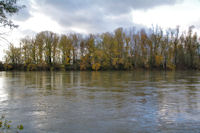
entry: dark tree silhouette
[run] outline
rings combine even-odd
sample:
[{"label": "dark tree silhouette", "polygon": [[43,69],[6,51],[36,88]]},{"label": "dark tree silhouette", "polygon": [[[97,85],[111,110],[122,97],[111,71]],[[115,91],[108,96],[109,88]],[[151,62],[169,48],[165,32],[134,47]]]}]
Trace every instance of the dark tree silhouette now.
[{"label": "dark tree silhouette", "polygon": [[12,16],[12,15],[17,13],[20,9],[24,7],[25,6],[20,6],[17,4],[17,0],[1,0],[0,3],[0,22],[1,26],[0,24],[1,27],[5,27],[7,26],[11,28],[15,28],[18,26],[14,24],[13,21],[11,21],[8,17],[8,16]]}]

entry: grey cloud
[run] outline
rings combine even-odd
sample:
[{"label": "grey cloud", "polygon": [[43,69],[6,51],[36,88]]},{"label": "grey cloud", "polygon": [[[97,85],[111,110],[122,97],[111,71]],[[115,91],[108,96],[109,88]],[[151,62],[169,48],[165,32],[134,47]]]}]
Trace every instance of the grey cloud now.
[{"label": "grey cloud", "polygon": [[31,17],[31,15],[28,9],[24,8],[25,9],[21,9],[17,14],[13,16],[13,19],[19,21],[24,21]]},{"label": "grey cloud", "polygon": [[31,5],[30,1],[23,0],[19,0],[17,4],[20,6],[25,6],[25,7],[19,10],[19,12],[12,17],[14,20],[20,21],[24,21],[31,17],[30,11],[31,9]]},{"label": "grey cloud", "polygon": [[62,9],[68,11],[73,11],[85,9],[86,10],[91,8],[92,7],[98,8],[104,10],[109,13],[112,14],[121,14],[129,12],[132,9],[148,9],[156,6],[165,5],[170,5],[183,1],[181,0],[43,0],[43,1],[45,4],[54,6],[60,9]]},{"label": "grey cloud", "polygon": [[30,36],[36,34],[36,32],[32,30],[26,29],[28,30],[22,30],[21,33],[25,36]]},{"label": "grey cloud", "polygon": [[156,6],[165,5],[169,5],[174,4],[178,1],[174,0],[114,0],[102,1],[100,0],[100,6],[104,6],[106,11],[107,11],[112,14],[121,14],[129,12],[132,9],[141,9],[145,10]]},{"label": "grey cloud", "polygon": [[[119,26],[125,27],[133,25],[133,23],[131,19],[129,14],[131,10],[131,9],[146,10],[147,10],[154,7],[162,5],[171,5],[175,4],[179,1],[179,2],[183,0],[36,0],[35,0],[39,7],[42,12],[49,16],[54,20],[55,20],[64,27],[75,27],[85,29],[92,33],[108,31],[113,30],[113,28],[121,27]],[[118,17],[121,16],[123,17]]]}]

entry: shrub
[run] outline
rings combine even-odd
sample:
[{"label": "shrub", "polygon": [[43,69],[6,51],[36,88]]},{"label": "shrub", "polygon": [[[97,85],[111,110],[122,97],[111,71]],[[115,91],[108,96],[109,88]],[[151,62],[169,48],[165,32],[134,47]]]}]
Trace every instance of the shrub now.
[{"label": "shrub", "polygon": [[16,128],[13,124],[12,126],[12,121],[7,120],[3,114],[0,119],[0,133],[9,133],[7,132],[12,133],[19,133],[19,131],[24,129],[23,125],[21,124],[16,126]]},{"label": "shrub", "polygon": [[36,71],[37,69],[37,65],[35,64],[30,64],[27,66],[27,70],[30,71]]},{"label": "shrub", "polygon": [[13,70],[13,66],[10,64],[6,64],[5,62],[4,66],[4,70]]},{"label": "shrub", "polygon": [[3,71],[4,70],[4,66],[2,62],[0,62],[0,71]]}]

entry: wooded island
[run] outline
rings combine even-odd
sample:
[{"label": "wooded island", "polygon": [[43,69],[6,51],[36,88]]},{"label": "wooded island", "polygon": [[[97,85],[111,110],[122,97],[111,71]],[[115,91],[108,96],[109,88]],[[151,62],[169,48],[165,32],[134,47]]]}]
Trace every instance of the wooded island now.
[{"label": "wooded island", "polygon": [[34,37],[26,37],[20,40],[20,47],[15,47],[12,43],[6,52],[5,59],[5,63],[1,63],[1,70],[26,70],[30,71],[39,70],[107,70],[119,70],[148,69],[170,70],[179,69],[200,69],[200,45],[197,33],[192,33],[192,27],[190,27],[187,33],[179,33],[179,28],[164,31],[160,28],[156,27],[149,30],[142,29],[138,31],[133,29],[125,30],[121,28],[116,29],[114,32],[110,33],[109,32],[95,35],[94,34],[84,35],[73,33],[74,34],[61,35],[48,31],[40,32]]}]

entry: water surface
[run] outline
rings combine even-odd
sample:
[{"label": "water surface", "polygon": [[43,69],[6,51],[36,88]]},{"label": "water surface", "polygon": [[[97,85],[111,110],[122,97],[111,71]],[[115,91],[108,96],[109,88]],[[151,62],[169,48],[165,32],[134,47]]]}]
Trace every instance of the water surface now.
[{"label": "water surface", "polygon": [[165,72],[154,71],[150,72],[138,71],[124,72],[110,72],[105,72],[0,72],[0,114],[5,114],[8,119],[12,120],[14,125],[18,123],[22,123],[25,129],[21,133],[97,133],[151,133],[160,132],[164,133],[175,132],[181,132],[185,133],[192,132],[200,133],[200,72],[191,71]]}]

